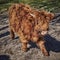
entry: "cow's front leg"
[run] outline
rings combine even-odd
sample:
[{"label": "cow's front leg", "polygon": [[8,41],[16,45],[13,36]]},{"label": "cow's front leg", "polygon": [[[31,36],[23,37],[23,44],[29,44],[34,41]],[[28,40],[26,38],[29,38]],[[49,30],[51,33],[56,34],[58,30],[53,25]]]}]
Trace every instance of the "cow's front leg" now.
[{"label": "cow's front leg", "polygon": [[26,52],[27,50],[27,43],[22,43],[21,48],[22,51]]},{"label": "cow's front leg", "polygon": [[25,37],[22,31],[19,31],[19,37],[21,44],[22,42],[21,46],[21,50],[25,51],[26,52],[27,51],[27,47],[28,41]]},{"label": "cow's front leg", "polygon": [[47,49],[46,51],[45,42],[44,40],[39,40],[37,43],[37,44],[41,50],[44,55],[47,56],[49,55]]}]

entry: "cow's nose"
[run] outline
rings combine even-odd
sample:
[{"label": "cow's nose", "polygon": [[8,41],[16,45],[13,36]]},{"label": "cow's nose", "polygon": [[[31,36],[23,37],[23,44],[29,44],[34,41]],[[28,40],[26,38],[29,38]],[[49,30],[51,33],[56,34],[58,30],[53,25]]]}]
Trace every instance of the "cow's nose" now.
[{"label": "cow's nose", "polygon": [[42,35],[46,35],[47,33],[47,31],[42,31],[41,33]]}]

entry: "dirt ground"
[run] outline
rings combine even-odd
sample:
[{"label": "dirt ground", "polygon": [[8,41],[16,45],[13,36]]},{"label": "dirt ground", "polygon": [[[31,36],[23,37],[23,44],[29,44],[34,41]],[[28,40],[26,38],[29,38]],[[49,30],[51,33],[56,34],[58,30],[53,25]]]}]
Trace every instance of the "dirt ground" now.
[{"label": "dirt ground", "polygon": [[9,33],[10,35],[9,30],[9,26],[8,21],[9,23],[8,14],[7,12],[3,12],[5,13],[0,13],[0,60],[60,60],[60,13],[56,13],[56,18],[55,16],[54,20],[51,21],[49,25],[49,29],[48,33],[45,37],[46,43],[46,47],[49,52],[50,56],[46,57],[48,56],[43,56],[43,55],[40,50],[41,49],[37,48],[37,45],[36,47],[35,43],[30,42],[28,45],[29,50],[26,52],[21,51],[21,47],[20,49],[21,45],[21,44],[18,37],[17,38],[17,34],[14,40],[11,40],[10,36]]}]

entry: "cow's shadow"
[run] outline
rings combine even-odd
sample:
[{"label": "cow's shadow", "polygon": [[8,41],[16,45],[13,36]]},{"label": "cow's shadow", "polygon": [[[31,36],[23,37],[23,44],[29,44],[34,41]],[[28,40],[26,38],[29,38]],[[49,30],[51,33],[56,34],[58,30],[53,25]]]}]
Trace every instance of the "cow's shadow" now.
[{"label": "cow's shadow", "polygon": [[[46,42],[45,45],[48,52],[49,54],[50,51],[59,52],[60,52],[60,41],[59,41],[52,37],[48,34],[49,35],[44,36]],[[30,48],[38,48],[36,44],[32,42],[30,42],[31,46]]]},{"label": "cow's shadow", "polygon": [[10,60],[10,56],[6,55],[0,55],[0,60]]},{"label": "cow's shadow", "polygon": [[60,52],[60,41],[57,40],[49,35],[46,35],[45,38],[46,42],[45,46],[46,44],[46,48],[48,51],[49,53],[49,51]]}]

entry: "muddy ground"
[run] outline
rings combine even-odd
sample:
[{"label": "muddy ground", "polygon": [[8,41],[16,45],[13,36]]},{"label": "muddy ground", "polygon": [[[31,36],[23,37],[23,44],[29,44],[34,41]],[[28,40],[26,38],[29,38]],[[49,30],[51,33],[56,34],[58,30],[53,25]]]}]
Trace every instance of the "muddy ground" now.
[{"label": "muddy ground", "polygon": [[[9,33],[10,35],[9,30],[9,26],[8,21],[9,23],[8,14],[7,12],[3,12],[5,13],[0,13],[0,60],[60,60],[60,13],[56,13],[55,15],[56,15],[54,19],[50,22],[49,27],[48,35],[45,36],[46,43],[46,47],[49,52],[50,56],[46,57],[45,55],[44,57],[40,50],[41,49],[37,48],[37,47],[34,42],[33,44],[31,41],[30,45],[28,45],[29,50],[26,52],[21,51],[21,47],[20,49],[21,45],[21,44],[18,37],[17,38],[17,34],[14,40],[11,40],[10,36]],[[31,46],[32,44],[32,48]]]}]

